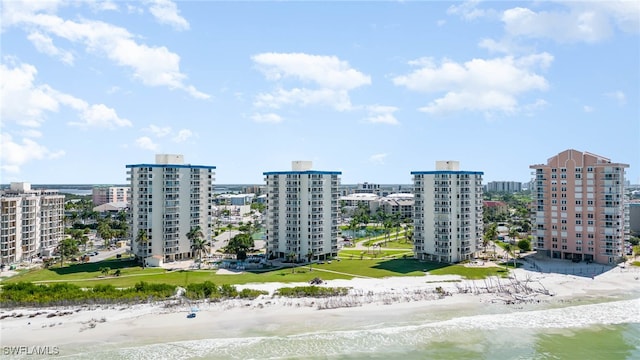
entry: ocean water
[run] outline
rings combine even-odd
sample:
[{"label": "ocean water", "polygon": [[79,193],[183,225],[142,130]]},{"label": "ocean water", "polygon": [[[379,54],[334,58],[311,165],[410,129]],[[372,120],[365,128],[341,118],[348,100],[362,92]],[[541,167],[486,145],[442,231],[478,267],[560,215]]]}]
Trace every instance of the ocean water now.
[{"label": "ocean water", "polygon": [[242,336],[149,344],[119,348],[112,345],[87,349],[78,348],[73,354],[62,354],[62,358],[75,359],[319,359],[400,359],[404,360],[423,359],[599,359],[607,360],[626,359],[640,359],[640,297],[630,299],[600,300],[596,303],[544,304],[526,307],[489,305],[473,312],[448,310],[432,312],[429,308],[413,313],[403,313],[395,317],[386,316],[383,323],[374,316],[367,320],[350,323],[331,322],[323,323],[323,328],[300,327],[279,333],[265,329],[247,330]]}]

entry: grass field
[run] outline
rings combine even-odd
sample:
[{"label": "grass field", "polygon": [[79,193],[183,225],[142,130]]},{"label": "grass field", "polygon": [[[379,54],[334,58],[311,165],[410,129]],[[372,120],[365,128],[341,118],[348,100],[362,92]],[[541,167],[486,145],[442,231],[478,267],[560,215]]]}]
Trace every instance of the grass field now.
[{"label": "grass field", "polygon": [[405,255],[408,257],[412,257],[414,253],[410,250],[380,250],[372,248],[368,250],[344,249],[339,252],[339,257],[342,259],[360,259],[360,257],[371,259],[372,258],[376,259],[386,257],[401,257]]},{"label": "grass field", "polygon": [[[16,282],[21,281],[45,283],[50,282],[69,282],[84,287],[91,287],[97,284],[110,284],[116,287],[130,287],[141,281],[152,283],[165,283],[183,286],[189,283],[200,283],[208,280],[218,285],[229,284],[234,285],[252,283],[281,282],[307,282],[316,277],[326,280],[339,279],[350,279],[354,277],[364,277],[379,278],[395,276],[422,276],[427,271],[435,275],[455,274],[471,279],[479,279],[489,276],[502,276],[508,271],[503,268],[467,268],[461,265],[451,265],[436,263],[422,262],[412,259],[360,259],[358,254],[358,259],[337,261],[323,264],[313,264],[311,271],[308,265],[257,272],[246,271],[240,274],[230,275],[216,274],[215,270],[184,270],[168,271],[156,268],[143,268],[130,261],[105,261],[94,263],[71,265],[59,268],[32,270],[4,280],[3,282]],[[118,268],[122,275],[104,277],[100,269],[108,266],[112,272]]]}]

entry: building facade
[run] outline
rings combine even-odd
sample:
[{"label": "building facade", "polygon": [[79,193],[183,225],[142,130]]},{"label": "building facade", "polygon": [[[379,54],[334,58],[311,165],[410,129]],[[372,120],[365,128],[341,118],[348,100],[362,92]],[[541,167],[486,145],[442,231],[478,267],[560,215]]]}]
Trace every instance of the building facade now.
[{"label": "building facade", "polygon": [[487,183],[486,191],[490,192],[513,193],[522,191],[522,183],[513,181],[493,181]]},{"label": "building facade", "polygon": [[[155,164],[144,164],[126,165],[131,187],[131,223],[132,251],[140,259],[144,261],[154,258],[167,262],[184,260],[193,257],[193,252],[187,234],[192,228],[200,227],[205,239],[211,240],[211,211],[213,195],[213,187],[215,166],[185,164],[183,155],[157,154]],[[148,242],[142,242],[139,235],[141,230],[146,234]]]},{"label": "building facade", "polygon": [[321,171],[311,170],[312,163],[307,161],[293,161],[291,171],[265,172],[266,192],[267,196],[266,211],[266,239],[267,257],[272,258],[287,259],[299,261],[306,259],[310,256],[314,260],[324,260],[337,256],[338,250],[337,246],[339,203],[339,176],[342,172],[334,171]]},{"label": "building facade", "polygon": [[9,264],[30,259],[36,257],[51,255],[58,244],[64,238],[64,195],[60,195],[57,190],[32,190],[29,183],[11,183],[9,189],[2,192],[0,199],[0,263]]},{"label": "building facade", "polygon": [[530,168],[535,170],[532,191],[534,211],[532,222],[534,240],[532,245],[536,248],[538,253],[551,258],[592,261],[609,264],[619,262],[622,256],[624,232],[624,207],[623,198],[625,169],[628,164],[614,163],[609,159],[602,156],[570,149],[562,152],[548,159],[546,164],[531,165]]},{"label": "building facade", "polygon": [[483,172],[473,171],[460,171],[458,161],[437,161],[435,171],[413,171],[414,199],[413,221],[414,225],[414,250],[416,259],[450,263],[472,259],[482,243],[483,229],[483,208],[482,197],[483,191],[482,178]]},{"label": "building facade", "polygon": [[627,205],[628,209],[629,231],[633,236],[640,236],[640,200],[632,200]]},{"label": "building facade", "polygon": [[97,186],[92,188],[92,199],[94,206],[99,206],[108,203],[116,202],[121,203],[125,203],[129,201],[129,197],[130,187],[99,186]]}]

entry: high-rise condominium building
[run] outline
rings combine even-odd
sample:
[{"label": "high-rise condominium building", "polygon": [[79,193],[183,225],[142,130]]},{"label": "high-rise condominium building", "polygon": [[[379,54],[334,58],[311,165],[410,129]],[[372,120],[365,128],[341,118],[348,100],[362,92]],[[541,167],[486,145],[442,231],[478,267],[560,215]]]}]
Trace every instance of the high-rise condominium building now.
[{"label": "high-rise condominium building", "polygon": [[548,159],[546,164],[531,165],[535,176],[532,189],[535,213],[532,223],[534,242],[537,252],[553,258],[592,261],[600,263],[617,263],[623,254],[624,220],[623,187],[626,164],[612,163],[610,159],[597,155],[570,149],[562,152]]},{"label": "high-rise condominium building", "polygon": [[3,191],[0,197],[0,261],[3,265],[30,259],[34,257],[50,255],[64,236],[64,195],[60,195],[57,190],[32,190],[29,183],[10,183],[10,189]]},{"label": "high-rise condominium building", "polygon": [[458,161],[436,161],[436,171],[413,171],[414,199],[414,251],[417,259],[451,263],[471,259],[482,243],[483,229],[483,208],[482,197],[483,191],[482,178],[483,172],[473,171],[460,171]]},{"label": "high-rise condominium building", "polygon": [[514,181],[493,181],[487,183],[487,192],[498,192],[507,193],[522,192],[522,183]]},{"label": "high-rise condominium building", "polygon": [[[143,261],[152,257],[158,258],[165,262],[177,261],[193,257],[190,240],[186,237],[190,230],[199,226],[205,239],[211,240],[211,204],[213,196],[214,166],[193,165],[185,164],[183,155],[157,154],[155,164],[144,164],[126,165],[127,171],[131,185],[131,219],[132,251]],[[142,234],[146,235],[148,241],[142,241]]]},{"label": "high-rise condominium building", "polygon": [[129,201],[129,197],[130,187],[101,186],[97,186],[92,188],[92,198],[94,206],[97,206],[113,202],[120,202],[125,203]]},{"label": "high-rise condominium building", "polygon": [[310,257],[315,260],[324,260],[336,256],[338,251],[337,247],[338,219],[339,176],[342,172],[334,171],[321,171],[311,170],[312,163],[307,161],[293,161],[291,171],[265,172],[267,200],[266,229],[267,255],[272,258],[304,260]]}]

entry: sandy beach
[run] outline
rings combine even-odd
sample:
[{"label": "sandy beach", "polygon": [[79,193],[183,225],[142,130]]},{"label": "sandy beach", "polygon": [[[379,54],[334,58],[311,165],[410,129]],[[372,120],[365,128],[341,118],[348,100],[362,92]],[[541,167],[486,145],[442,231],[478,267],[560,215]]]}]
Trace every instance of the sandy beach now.
[{"label": "sandy beach", "polygon": [[[458,311],[471,314],[486,306],[505,307],[512,311],[527,311],[542,303],[558,303],[595,298],[622,296],[630,294],[640,294],[640,269],[617,267],[594,277],[544,273],[523,269],[513,271],[510,279],[463,280],[456,276],[441,276],[397,277],[378,279],[331,280],[319,286],[351,288],[349,295],[335,298],[300,298],[292,299],[272,296],[277,288],[309,285],[305,283],[271,283],[242,285],[237,287],[265,290],[270,293],[253,300],[235,300],[191,303],[180,299],[155,304],[59,307],[46,309],[3,309],[0,313],[2,318],[1,346],[53,346],[63,354],[73,353],[74,348],[96,346],[121,348],[133,344],[156,344],[189,340],[242,337],[246,332],[293,334],[310,331],[315,328],[345,329],[357,327],[359,321],[374,317],[380,322],[389,321],[398,316],[418,311]],[[196,307],[196,318],[185,317]]]}]

